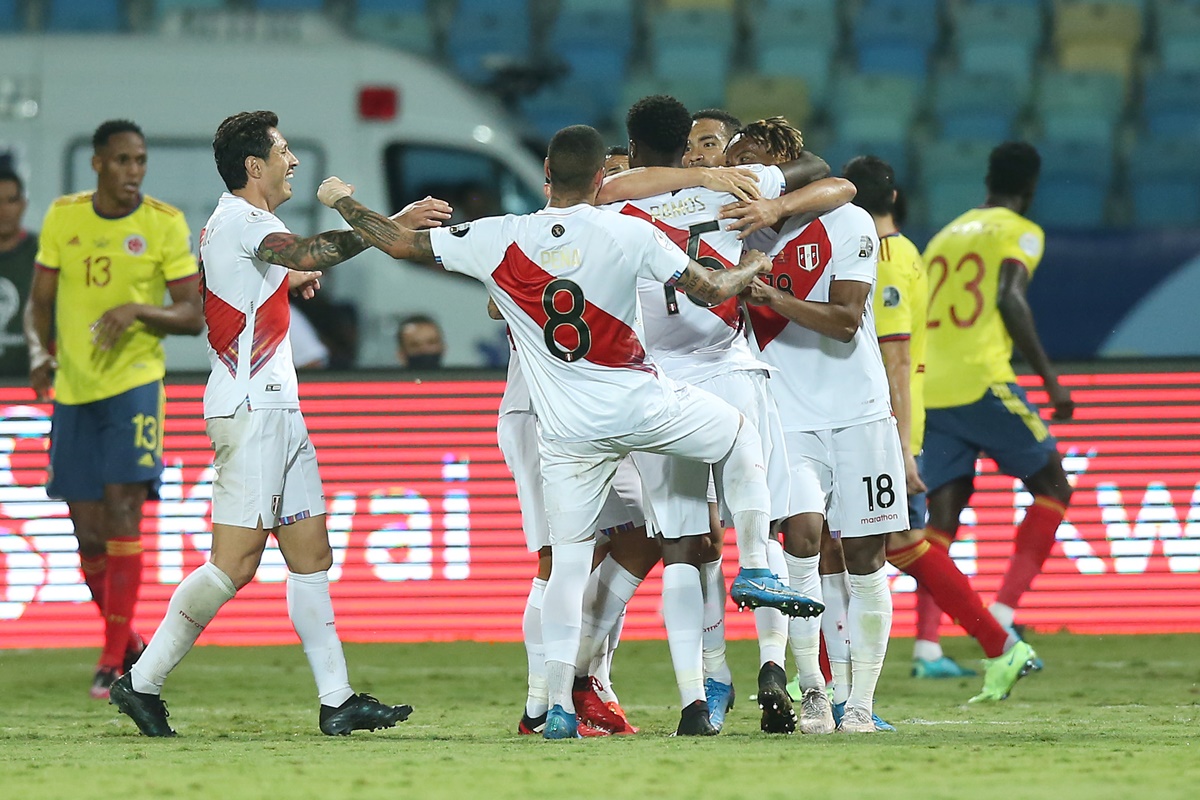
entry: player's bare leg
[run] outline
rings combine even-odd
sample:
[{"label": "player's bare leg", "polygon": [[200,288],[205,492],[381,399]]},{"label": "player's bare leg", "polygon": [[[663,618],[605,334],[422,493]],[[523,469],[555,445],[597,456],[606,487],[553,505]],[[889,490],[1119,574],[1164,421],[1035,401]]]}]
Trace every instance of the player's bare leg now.
[{"label": "player's bare leg", "polygon": [[892,623],[892,599],[885,572],[885,535],[877,535],[842,539],[842,544],[849,576],[850,596],[848,621],[853,678],[851,691],[838,730],[845,732],[872,732],[877,729],[873,708],[874,691],[883,665]]},{"label": "player's bare leg", "polygon": [[701,736],[716,735],[718,731],[710,722],[704,686],[703,652],[702,648],[704,605],[700,574],[701,553],[706,535],[693,535],[673,539],[661,538],[664,565],[662,595],[664,623],[681,699],[681,717],[676,735]]}]

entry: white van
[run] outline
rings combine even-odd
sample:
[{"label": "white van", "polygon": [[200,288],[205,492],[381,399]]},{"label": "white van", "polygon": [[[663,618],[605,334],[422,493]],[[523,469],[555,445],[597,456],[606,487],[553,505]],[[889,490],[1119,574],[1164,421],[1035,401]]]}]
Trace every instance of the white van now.
[{"label": "white van", "polygon": [[[374,209],[391,212],[430,193],[456,204],[456,221],[495,213],[525,213],[543,205],[541,162],[520,145],[499,107],[425,60],[358,41],[283,42],[199,40],[158,37],[73,35],[0,37],[0,156],[7,155],[29,186],[28,226],[36,228],[49,203],[60,194],[94,188],[90,138],[95,127],[106,119],[129,118],[144,129],[150,155],[145,191],[183,209],[195,237],[224,189],[214,166],[210,142],[219,122],[231,113],[265,108],[279,113],[281,129],[300,160],[292,199],[278,211],[297,234],[344,226],[339,216],[316,203],[315,188],[326,175],[335,174],[356,185],[358,199]],[[482,347],[502,348],[502,333],[486,313],[486,294],[478,283],[393,260],[373,250],[331,271],[327,287],[334,297],[357,304],[359,312],[359,366],[395,366],[395,325],[401,316],[422,311],[438,319],[446,331],[448,365],[483,366]],[[208,369],[202,338],[168,337],[168,365],[172,370]]]}]

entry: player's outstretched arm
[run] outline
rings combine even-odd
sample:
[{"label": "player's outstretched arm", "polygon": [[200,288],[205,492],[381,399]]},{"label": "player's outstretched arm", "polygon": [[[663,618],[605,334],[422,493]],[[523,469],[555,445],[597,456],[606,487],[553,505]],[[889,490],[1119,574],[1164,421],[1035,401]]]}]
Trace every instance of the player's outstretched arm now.
[{"label": "player's outstretched arm", "polygon": [[1045,352],[1037,332],[1032,313],[1027,300],[1028,272],[1024,264],[1014,260],[1005,260],[1001,265],[998,287],[997,308],[1016,348],[1042,380],[1054,410],[1052,419],[1065,420],[1072,418],[1075,405],[1068,390],[1059,383],[1058,376]]},{"label": "player's outstretched arm", "polygon": [[784,173],[786,192],[794,191],[818,180],[830,177],[832,172],[828,164],[818,156],[810,151],[804,150],[798,158],[778,165],[779,169]]},{"label": "player's outstretched arm", "polygon": [[851,342],[861,325],[866,303],[870,298],[871,285],[860,281],[836,280],[830,284],[829,302],[801,300],[787,293],[759,281],[751,283],[741,297],[752,305],[764,305],[799,325],[844,343]]},{"label": "player's outstretched arm", "polygon": [[436,263],[428,231],[414,231],[403,227],[393,220],[367,208],[352,198],[353,187],[334,176],[324,180],[318,190],[318,199],[325,205],[338,211],[369,246],[375,247],[397,259],[411,260],[430,265]]},{"label": "player's outstretched arm", "polygon": [[263,261],[302,271],[323,270],[341,263],[366,250],[369,246],[358,233],[352,230],[336,230],[320,233],[310,237],[302,237],[292,233],[273,233],[266,236],[260,244],[256,254]]},{"label": "player's outstretched arm", "polygon": [[692,260],[680,277],[675,281],[674,285],[684,290],[688,295],[708,304],[719,303],[742,292],[758,275],[771,272],[772,262],[761,251],[751,250],[743,254],[738,266],[724,270],[710,270]]},{"label": "player's outstretched arm", "polygon": [[821,179],[776,198],[729,204],[722,209],[719,218],[732,220],[727,228],[741,231],[737,238],[744,239],[756,231],[777,225],[781,221],[794,216],[801,216],[803,225],[822,214],[840,207],[853,200],[856,194],[856,187],[851,182],[841,178],[830,177]]},{"label": "player's outstretched arm", "polygon": [[50,400],[54,374],[57,364],[51,351],[53,318],[59,275],[58,271],[35,267],[30,294],[23,314],[23,328],[29,352],[30,368],[30,384],[38,401]]},{"label": "player's outstretched arm", "polygon": [[760,197],[758,177],[753,171],[734,167],[699,167],[686,169],[670,167],[640,167],[606,177],[595,202],[600,204],[651,197],[658,194],[698,187],[731,194],[743,201],[755,200]]}]

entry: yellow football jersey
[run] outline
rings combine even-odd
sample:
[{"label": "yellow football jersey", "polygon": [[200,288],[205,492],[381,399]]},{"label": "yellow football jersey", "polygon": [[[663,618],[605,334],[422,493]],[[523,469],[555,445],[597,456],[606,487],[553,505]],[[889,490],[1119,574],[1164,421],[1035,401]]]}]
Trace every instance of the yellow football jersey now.
[{"label": "yellow football jersey", "polygon": [[927,246],[924,257],[928,269],[930,292],[926,362],[925,398],[928,409],[968,405],[981,398],[991,385],[1016,381],[1011,364],[1012,341],[997,308],[998,285],[1001,264],[1008,259],[1023,263],[1031,278],[1043,255],[1044,233],[1038,225],[1006,207],[984,207],[966,212],[938,233]]},{"label": "yellow football jersey", "polygon": [[880,342],[903,339],[908,339],[911,365],[910,382],[911,428],[911,452],[915,454],[921,452],[925,423],[924,384],[926,337],[926,321],[928,302],[928,282],[925,267],[919,251],[911,241],[900,233],[881,237],[877,271],[878,275],[873,302],[877,336]]},{"label": "yellow football jersey", "polygon": [[199,270],[191,251],[189,231],[182,211],[147,196],[133,213],[113,220],[99,216],[92,206],[93,191],[64,196],[53,202],[43,222],[36,261],[40,267],[58,272],[56,311],[56,356],[59,365],[55,381],[56,401],[72,406],[104,399],[164,377],[165,359],[160,336],[137,321],[110,351],[103,351],[94,345],[91,327],[106,311],[127,303],[163,305],[168,283],[191,278]]}]

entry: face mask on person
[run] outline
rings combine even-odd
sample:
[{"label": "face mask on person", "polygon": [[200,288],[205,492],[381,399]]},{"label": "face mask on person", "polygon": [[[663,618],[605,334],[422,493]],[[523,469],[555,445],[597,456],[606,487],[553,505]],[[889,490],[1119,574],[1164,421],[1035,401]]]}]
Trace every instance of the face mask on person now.
[{"label": "face mask on person", "polygon": [[408,356],[408,368],[415,370],[431,370],[441,368],[442,354],[438,353],[430,354],[419,354]]}]

